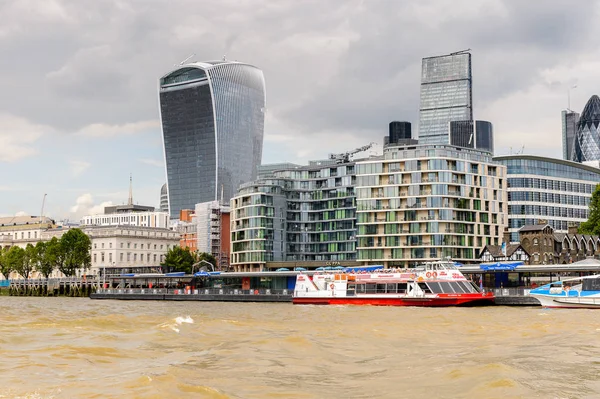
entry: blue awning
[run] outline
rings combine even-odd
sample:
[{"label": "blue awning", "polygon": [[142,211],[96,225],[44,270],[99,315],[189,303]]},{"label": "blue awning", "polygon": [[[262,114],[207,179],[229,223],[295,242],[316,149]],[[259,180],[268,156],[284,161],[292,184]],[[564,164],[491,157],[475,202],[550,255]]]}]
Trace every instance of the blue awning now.
[{"label": "blue awning", "polygon": [[344,269],[347,272],[359,272],[361,271],[370,272],[378,270],[383,269],[383,265],[374,265],[376,266],[372,266],[352,267],[348,267]]},{"label": "blue awning", "polygon": [[512,271],[518,266],[525,264],[521,261],[516,261],[514,262],[502,262],[488,263],[480,264],[480,269],[486,271]]}]

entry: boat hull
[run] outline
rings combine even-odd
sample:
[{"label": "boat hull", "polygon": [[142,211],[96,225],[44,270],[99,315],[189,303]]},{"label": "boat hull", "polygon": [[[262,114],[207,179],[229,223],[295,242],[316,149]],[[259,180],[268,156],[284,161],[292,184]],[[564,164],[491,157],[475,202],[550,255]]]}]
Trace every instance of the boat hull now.
[{"label": "boat hull", "polygon": [[426,297],[359,297],[293,297],[293,304],[303,305],[360,305],[383,306],[407,306],[430,307],[470,306],[485,306],[494,304],[494,297],[491,293],[485,295],[477,294],[471,295],[449,296]]},{"label": "boat hull", "polygon": [[577,308],[596,309],[600,309],[600,297],[569,297],[562,295],[529,294],[538,300],[543,308]]}]

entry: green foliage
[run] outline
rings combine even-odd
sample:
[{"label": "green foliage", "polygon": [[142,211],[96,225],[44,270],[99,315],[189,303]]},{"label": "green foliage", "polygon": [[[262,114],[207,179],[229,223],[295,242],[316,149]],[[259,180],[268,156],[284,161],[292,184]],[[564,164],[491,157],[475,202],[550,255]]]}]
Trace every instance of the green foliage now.
[{"label": "green foliage", "polygon": [[6,257],[8,250],[7,248],[3,248],[0,252],[0,272],[7,280],[9,275],[13,270],[9,264],[6,260]]},{"label": "green foliage", "polygon": [[188,248],[183,249],[179,246],[175,246],[168,251],[161,265],[168,271],[179,271],[185,272],[189,274],[192,270],[192,266],[195,261],[194,255],[190,252]]},{"label": "green foliage", "polygon": [[5,261],[7,264],[7,268],[12,271],[16,271],[18,273],[23,277],[26,277],[20,273],[23,271],[23,264],[25,260],[25,250],[17,246],[12,246],[8,251],[5,256]]},{"label": "green foliage", "polygon": [[36,248],[31,244],[27,244],[27,245],[23,253],[23,259],[18,268],[15,269],[18,273],[26,279],[30,278],[32,273],[35,269],[38,262],[38,258]]},{"label": "green foliage", "polygon": [[57,238],[53,237],[50,241],[46,242],[41,241],[36,244],[35,248],[37,253],[38,259],[38,264],[36,270],[40,273],[46,278],[50,277],[49,276],[57,266],[57,253],[60,249],[60,244]]},{"label": "green foliage", "polygon": [[61,237],[60,242],[60,250],[57,254],[56,262],[60,271],[68,276],[75,276],[77,269],[83,269],[83,271],[91,266],[91,257],[90,253],[91,247],[91,241],[89,237],[79,229],[74,228],[70,230]]},{"label": "green foliage", "polygon": [[589,210],[589,217],[587,221],[582,223],[581,224],[578,230],[578,234],[600,235],[600,185],[597,185],[593,193],[590,201]]}]

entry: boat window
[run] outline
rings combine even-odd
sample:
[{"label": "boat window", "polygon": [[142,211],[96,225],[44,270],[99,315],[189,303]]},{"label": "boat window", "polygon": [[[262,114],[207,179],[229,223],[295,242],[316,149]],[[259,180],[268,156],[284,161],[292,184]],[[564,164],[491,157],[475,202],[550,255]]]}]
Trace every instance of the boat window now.
[{"label": "boat window", "polygon": [[442,289],[439,283],[437,282],[430,282],[428,283],[427,283],[433,293],[443,293]]},{"label": "boat window", "polygon": [[368,283],[367,285],[366,283],[366,293],[367,293],[371,294],[376,293],[376,288],[377,284],[372,283]]},{"label": "boat window", "polygon": [[356,285],[354,284],[348,284],[347,289],[346,295],[349,296],[354,296],[355,294]]},{"label": "boat window", "polygon": [[469,291],[465,291],[465,289],[462,284],[459,283],[461,282],[454,282],[452,283],[451,284],[452,288],[458,293],[466,293]]},{"label": "boat window", "polygon": [[452,288],[450,283],[448,282],[440,282],[441,287],[444,293],[453,293],[455,292]]},{"label": "boat window", "polygon": [[583,290],[586,291],[600,291],[600,278],[589,278],[583,280]]},{"label": "boat window", "polygon": [[429,287],[428,287],[426,283],[422,282],[418,283],[420,288],[426,293],[430,293],[432,292]]},{"label": "boat window", "polygon": [[363,284],[357,284],[356,287],[356,293],[365,293],[365,286],[367,285]]},{"label": "boat window", "polygon": [[480,292],[480,288],[472,281],[471,281],[466,284],[469,284],[471,288],[471,292]]},{"label": "boat window", "polygon": [[377,284],[377,293],[385,293],[386,291],[386,284]]},{"label": "boat window", "polygon": [[471,282],[465,281],[459,281],[458,283],[462,286],[466,293],[474,293],[478,291],[474,288],[474,287]]},{"label": "boat window", "polygon": [[398,293],[405,293],[407,289],[407,283],[398,283]]},{"label": "boat window", "polygon": [[393,283],[388,283],[387,286],[387,293],[396,293],[397,291],[397,284]]}]

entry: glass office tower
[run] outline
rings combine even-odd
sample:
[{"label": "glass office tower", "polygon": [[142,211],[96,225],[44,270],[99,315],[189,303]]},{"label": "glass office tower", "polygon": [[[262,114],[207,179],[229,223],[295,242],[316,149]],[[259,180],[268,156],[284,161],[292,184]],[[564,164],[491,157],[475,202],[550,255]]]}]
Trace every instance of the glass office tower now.
[{"label": "glass office tower", "polygon": [[577,162],[596,161],[600,161],[600,99],[597,95],[593,95],[588,101],[577,124],[577,131],[573,146],[573,160]]},{"label": "glass office tower", "polygon": [[421,94],[419,132],[418,139],[420,144],[447,144],[449,140],[449,121],[473,120],[472,105],[472,87],[471,54],[467,52],[459,52],[447,55],[425,58],[422,61]]},{"label": "glass office tower", "polygon": [[159,85],[160,110],[166,166],[168,199],[171,219],[178,219],[180,209],[194,209],[195,204],[217,200],[222,200],[227,203],[242,183],[254,180],[261,161],[264,129],[264,111],[266,102],[264,77],[261,70],[251,65],[228,61],[209,61],[184,64],[160,78]]}]

